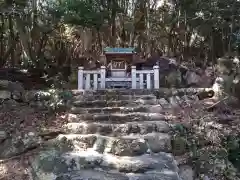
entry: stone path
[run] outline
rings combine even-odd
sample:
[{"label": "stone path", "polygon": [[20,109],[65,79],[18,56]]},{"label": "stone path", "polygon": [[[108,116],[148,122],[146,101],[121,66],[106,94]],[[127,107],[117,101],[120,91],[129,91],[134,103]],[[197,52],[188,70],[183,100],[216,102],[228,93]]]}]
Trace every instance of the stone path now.
[{"label": "stone path", "polygon": [[72,102],[71,113],[68,118],[68,123],[63,128],[63,133],[56,138],[51,140],[44,144],[43,149],[39,155],[32,161],[33,179],[44,180],[181,180],[176,162],[171,152],[171,125],[168,120],[170,118],[164,113],[167,109],[180,106],[187,101],[195,101],[194,96],[172,96],[168,98],[147,92],[143,93],[142,91],[134,92],[128,90],[115,92],[105,94],[105,91],[91,92],[76,92]]}]

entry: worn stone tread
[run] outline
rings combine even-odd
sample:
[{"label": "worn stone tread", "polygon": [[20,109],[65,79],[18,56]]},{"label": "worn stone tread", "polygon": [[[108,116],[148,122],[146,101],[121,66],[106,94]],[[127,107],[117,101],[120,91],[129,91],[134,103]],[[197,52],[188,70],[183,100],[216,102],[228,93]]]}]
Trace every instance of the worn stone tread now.
[{"label": "worn stone tread", "polygon": [[99,123],[95,122],[91,123],[86,122],[74,123],[69,123],[63,126],[63,132],[73,134],[95,134],[95,133],[103,135],[113,136],[128,135],[126,134],[136,133],[143,134],[155,132],[161,132],[166,133],[170,131],[171,129],[170,125],[165,121],[134,121],[132,122],[121,123],[119,124],[118,122],[114,123]]},{"label": "worn stone tread", "polygon": [[97,107],[114,107],[127,106],[131,106],[148,105],[156,105],[158,104],[158,100],[157,99],[151,100],[145,100],[140,99],[136,100],[113,100],[115,101],[109,100],[97,100],[89,101],[77,100],[72,102],[72,105],[78,107],[90,108]]},{"label": "worn stone tread", "polygon": [[80,150],[78,151],[60,154],[55,150],[48,149],[37,154],[31,160],[32,174],[33,172],[33,179],[44,180],[113,180],[180,180],[178,173],[179,170],[174,159],[172,155],[167,153],[158,153],[150,155],[145,155],[134,157],[128,157],[126,156],[122,157],[109,154],[101,154],[95,151],[90,151]]},{"label": "worn stone tread", "polygon": [[110,172],[95,170],[83,169],[81,170],[76,172],[71,172],[61,175],[60,175],[54,180],[129,180],[129,177],[126,175],[122,173],[116,172]]},{"label": "worn stone tread", "polygon": [[[93,108],[93,111],[97,111],[97,109],[103,108],[104,112],[108,113],[112,110],[118,110],[118,108],[120,108],[124,107],[129,109],[131,107],[133,111],[138,110],[139,107],[150,107],[152,106],[156,108],[157,106],[162,108],[161,109],[171,108],[176,106],[180,106],[185,102],[193,102],[199,99],[198,98],[198,97],[194,95],[195,96],[189,96],[185,95],[180,98],[179,96],[175,96],[167,98],[163,98],[146,100],[141,99],[135,100],[98,100],[86,101],[82,100],[74,101],[72,107],[70,111],[74,112],[75,113],[81,113],[86,111],[87,110],[89,111],[90,108]],[[144,111],[146,110],[142,110],[140,111]],[[126,112],[128,111],[124,111],[122,112]],[[85,111],[83,110],[86,109]]]},{"label": "worn stone tread", "polygon": [[105,107],[101,108],[99,107],[89,108],[75,107],[71,107],[70,112],[74,114],[92,113],[126,113],[139,112],[154,113],[158,113],[162,112],[163,109],[161,105],[159,104],[157,105],[143,105],[132,107],[134,106],[130,106],[112,107]]},{"label": "worn stone tread", "polygon": [[141,135],[139,134],[134,134],[117,137],[113,137],[105,136],[94,134],[72,134],[60,135],[55,139],[47,143],[51,146],[51,144],[55,146],[66,150],[64,151],[72,151],[80,149],[92,149],[100,153],[109,153],[114,154],[120,156],[136,156],[152,152],[156,153],[161,152],[169,152],[171,149],[171,136],[165,133],[150,133]]},{"label": "worn stone tread", "polygon": [[55,180],[180,180],[180,179],[177,173],[172,171],[167,170],[159,171],[161,172],[151,171],[147,172],[143,174],[129,173],[121,173],[112,171],[96,170],[89,170],[83,169],[83,170],[72,172],[67,173],[63,175],[58,176]]},{"label": "worn stone tread", "polygon": [[67,153],[63,155],[62,156],[69,165],[71,162],[75,162],[76,169],[89,168],[93,165],[100,168],[108,170],[112,170],[116,169],[120,172],[131,173],[131,172],[136,173],[144,173],[148,171],[154,170],[161,171],[166,170],[174,172],[178,172],[178,168],[175,161],[174,160],[173,156],[170,154],[161,152],[161,153],[154,154],[148,155],[150,154],[146,154],[139,156],[130,157],[124,156],[117,156],[110,154],[102,154],[95,151],[80,151],[76,152],[73,152]]},{"label": "worn stone tread", "polygon": [[113,94],[97,95],[92,95],[90,92],[90,94],[74,96],[72,100],[75,101],[86,101],[103,100],[109,100],[107,101],[114,100],[132,100],[132,101],[141,99],[142,100],[155,100],[157,99],[155,95],[154,94],[142,95],[129,95]]},{"label": "worn stone tread", "polygon": [[133,174],[128,174],[129,180],[183,180],[179,177],[178,173],[170,170],[164,170],[160,171],[148,171],[143,174],[139,174],[131,173]]},{"label": "worn stone tread", "polygon": [[114,122],[122,123],[134,121],[165,121],[169,120],[169,117],[160,113],[149,113],[139,112],[136,112],[132,113],[125,114],[119,113],[115,113],[107,114],[99,113],[91,114],[93,113],[83,114],[69,114],[68,122],[78,122],[87,121],[92,122],[90,121],[99,122]]},{"label": "worn stone tread", "polygon": [[121,90],[81,90],[72,90],[72,93],[75,95],[83,95],[87,94],[96,95],[107,95],[105,94],[114,95],[116,94],[121,95],[143,95],[156,94],[174,96],[172,95],[184,94],[189,95],[194,94],[198,92],[208,91],[212,89],[212,88],[172,88],[160,88],[156,90],[150,89],[133,89],[125,90],[127,89]]}]

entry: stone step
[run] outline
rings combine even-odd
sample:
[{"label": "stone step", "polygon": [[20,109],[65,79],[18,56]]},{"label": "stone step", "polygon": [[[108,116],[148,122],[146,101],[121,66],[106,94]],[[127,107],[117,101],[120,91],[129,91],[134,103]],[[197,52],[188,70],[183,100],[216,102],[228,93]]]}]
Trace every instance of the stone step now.
[{"label": "stone step", "polygon": [[[170,108],[174,106],[181,106],[182,104],[189,103],[193,102],[198,100],[197,96],[187,96],[185,95],[180,98],[179,96],[172,96],[168,98],[153,99],[149,99],[125,100],[93,100],[89,101],[85,100],[77,100],[72,102],[72,106],[75,108],[105,108],[110,107],[114,108],[121,107],[136,107],[136,108],[140,106],[150,106],[159,105],[163,108]],[[76,110],[74,109],[72,110],[76,112]]]},{"label": "stone step", "polygon": [[80,149],[90,150],[94,150],[100,153],[107,153],[119,156],[137,156],[142,155],[147,153],[170,152],[171,150],[171,135],[164,133],[149,133],[141,135],[139,134],[134,134],[117,137],[113,137],[100,135],[96,134],[72,134],[60,135],[56,138],[47,142],[46,144],[54,147],[62,149],[62,151],[75,151]]},{"label": "stone step", "polygon": [[[169,170],[155,171],[148,171],[143,174],[131,173],[121,173],[113,171],[113,172],[109,171],[99,170],[91,170],[81,169],[81,171],[77,171],[67,173],[63,175],[58,176],[55,180],[87,180],[91,179],[98,180],[180,180],[180,179],[177,173],[173,171]],[[39,179],[42,180],[46,180],[44,179]]]},{"label": "stone step", "polygon": [[184,180],[186,179],[181,179],[178,173],[178,172],[172,170],[164,169],[165,170],[157,171],[147,171],[143,174],[136,174],[134,173],[128,174],[129,180]]},{"label": "stone step", "polygon": [[80,95],[74,96],[72,100],[75,101],[86,101],[103,100],[110,101],[110,100],[114,101],[113,100],[117,101],[118,100],[139,100],[137,99],[144,100],[155,100],[157,99],[155,95],[151,94],[147,95],[123,95],[115,94],[111,95],[107,94],[103,95],[94,95],[88,94],[86,95]]},{"label": "stone step", "polygon": [[142,121],[140,122],[137,121],[133,122],[128,122],[123,124],[119,124],[113,123],[115,124],[105,123],[94,123],[96,122],[90,123],[83,122],[81,123],[69,123],[63,126],[63,132],[67,133],[68,134],[97,134],[114,136],[127,135],[133,133],[141,134],[145,134],[154,132],[158,132],[167,133],[171,130],[170,126],[167,122],[163,121]]},{"label": "stone step", "polygon": [[159,104],[158,100],[135,100],[137,101],[131,100],[123,100],[115,101],[97,100],[93,101],[77,100],[72,102],[72,105],[76,107],[90,108],[99,107],[114,107],[127,106],[131,106],[148,105],[155,105]]},{"label": "stone step", "polygon": [[155,90],[149,89],[151,90],[145,89],[127,89],[121,90],[117,89],[105,90],[73,90],[72,92],[74,96],[81,95],[93,95],[91,96],[100,95],[107,95],[105,94],[112,95],[135,95],[133,96],[140,95],[145,95],[154,94],[155,96],[162,97],[167,97],[176,95],[180,96],[187,95],[192,95],[199,92],[202,92],[211,90],[211,88],[177,88],[179,89],[171,88],[162,88]]},{"label": "stone step", "polygon": [[[77,105],[78,106],[73,106],[70,108],[70,112],[74,114],[99,113],[125,113],[138,112],[159,113],[163,112],[163,109],[168,109],[176,106],[180,107],[185,103],[190,103],[191,101],[195,101],[197,100],[190,97],[184,96],[180,97],[176,96],[177,97],[171,97],[168,99],[161,98],[161,99],[151,101],[151,100],[146,102],[146,100],[133,101],[129,101],[128,104],[124,102],[116,101],[112,102],[100,101],[94,101],[83,102],[82,100],[81,104],[78,100]],[[104,103],[105,106],[100,107],[98,107],[98,103]],[[106,106],[108,104],[110,105],[115,104],[115,106]],[[149,103],[153,105],[143,105]],[[117,106],[121,104],[121,103],[125,106]],[[84,103],[86,107],[82,107],[84,106]],[[139,104],[141,105],[136,105]],[[90,106],[92,107],[87,107]]]},{"label": "stone step", "polygon": [[161,93],[169,92],[170,89],[164,88],[158,90],[146,89],[114,89],[96,90],[75,90],[71,92],[75,95],[134,95],[132,96],[141,95],[145,95],[154,94],[158,92],[163,92]]},{"label": "stone step", "polygon": [[136,112],[134,113],[123,114],[117,113],[105,114],[101,113],[91,114],[69,114],[68,118],[68,122],[73,122],[77,123],[85,121],[93,122],[98,122],[119,123],[123,123],[135,121],[140,121],[138,122],[145,121],[166,121],[173,117],[165,115],[158,113],[146,113]]},{"label": "stone step", "polygon": [[[81,169],[81,171],[75,171],[67,173],[66,173],[62,175],[57,176],[55,180],[93,180],[91,179],[96,180],[129,180],[129,178],[126,174],[117,172],[112,172],[100,170],[88,169]],[[42,180],[46,180],[44,179],[39,179]]]},{"label": "stone step", "polygon": [[31,164],[31,170],[34,176],[34,177],[38,177],[38,180],[88,180],[92,179],[97,180],[180,180],[178,173],[178,168],[174,159],[172,155],[167,153],[160,153],[149,155],[145,155],[134,157],[121,157],[109,154],[101,154],[97,152],[93,151],[83,151],[73,152],[62,154],[55,150],[49,150],[42,151],[32,159]]},{"label": "stone step", "polygon": [[174,172],[177,172],[178,170],[176,163],[174,162],[174,158],[169,154],[165,153],[161,153],[153,154],[152,155],[146,154],[139,156],[131,157],[121,156],[121,157],[110,154],[101,154],[97,152],[93,151],[80,151],[76,152],[73,152],[67,153],[63,156],[66,162],[75,162],[77,168],[76,169],[92,168],[96,167],[100,168],[104,170],[118,170],[119,172],[132,173],[130,172],[137,173],[144,173],[151,170],[163,171],[166,170]]},{"label": "stone step", "polygon": [[106,114],[113,113],[130,113],[137,112],[154,113],[161,113],[163,109],[164,108],[160,105],[141,105],[139,106],[133,107],[129,106],[131,107],[124,106],[120,107],[105,107],[101,108],[97,107],[91,108],[73,107],[69,110],[70,113],[77,114],[95,113],[102,113]]}]

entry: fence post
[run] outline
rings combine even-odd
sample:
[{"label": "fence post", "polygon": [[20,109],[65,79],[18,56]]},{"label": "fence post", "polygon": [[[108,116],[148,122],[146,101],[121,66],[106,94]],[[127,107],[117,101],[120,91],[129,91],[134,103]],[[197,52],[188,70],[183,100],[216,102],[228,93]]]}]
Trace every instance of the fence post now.
[{"label": "fence post", "polygon": [[98,89],[98,74],[96,72],[93,76],[93,82],[94,80],[93,88],[94,90]]},{"label": "fence post", "polygon": [[136,74],[136,66],[132,66],[131,69],[131,74],[132,78],[131,76],[132,80],[131,78],[132,82],[132,89],[136,89],[136,79],[137,81]]},{"label": "fence post", "polygon": [[86,76],[85,87],[86,91],[87,90],[91,89],[91,74],[87,73],[86,72]]},{"label": "fence post", "polygon": [[149,73],[147,73],[147,79],[146,77],[147,81],[147,89],[151,89],[151,74]]},{"label": "fence post", "polygon": [[83,69],[85,68],[81,67],[78,67],[78,90],[82,90],[83,88],[84,83],[83,74]]},{"label": "fence post", "polygon": [[154,89],[159,89],[160,88],[159,83],[159,66],[155,66],[153,67],[154,71]]},{"label": "fence post", "polygon": [[106,67],[105,66],[101,66],[100,75],[100,82],[101,86],[100,84],[101,88],[101,89],[105,89],[106,79]]},{"label": "fence post", "polygon": [[139,75],[139,79],[140,89],[144,89],[144,74],[140,72]]}]

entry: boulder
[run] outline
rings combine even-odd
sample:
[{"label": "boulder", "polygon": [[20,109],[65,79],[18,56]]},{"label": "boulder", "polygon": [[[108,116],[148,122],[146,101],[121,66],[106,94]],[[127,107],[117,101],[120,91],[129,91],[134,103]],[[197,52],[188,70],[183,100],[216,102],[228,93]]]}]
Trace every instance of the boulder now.
[{"label": "boulder", "polygon": [[171,139],[170,135],[162,133],[151,133],[147,135],[146,134],[144,138],[146,141],[150,150],[155,153],[160,152],[169,152],[171,149]]},{"label": "boulder", "polygon": [[7,137],[7,135],[6,131],[1,131],[0,129],[0,143],[4,141]]},{"label": "boulder", "polygon": [[18,82],[14,82],[5,80],[0,80],[0,89],[2,89],[2,91],[0,93],[0,98],[3,99],[9,99],[11,98],[17,100],[21,99],[22,101],[25,90],[22,83]]},{"label": "boulder", "polygon": [[25,134],[22,136],[16,136],[10,139],[6,139],[1,145],[0,150],[0,157],[3,158],[8,158],[14,156],[19,155],[29,150],[31,150],[37,147],[41,144],[41,138],[40,138],[35,134],[32,132],[28,132],[30,133]]},{"label": "boulder", "polygon": [[147,150],[148,148],[144,140],[130,139],[114,139],[111,141],[109,141],[106,147],[106,151],[105,152],[111,153],[115,155],[122,156],[129,156],[140,155],[144,154]]},{"label": "boulder", "polygon": [[60,154],[59,151],[53,149],[49,149],[46,151],[41,151],[39,154],[32,158],[31,163],[30,161],[32,168],[32,173],[33,179],[50,180],[57,178],[57,175],[55,174],[62,173],[67,173],[73,166],[62,159]]},{"label": "boulder", "polygon": [[[44,73],[43,70],[34,68],[35,69],[30,70],[15,68],[0,68],[0,80],[2,81],[9,82],[7,81],[14,82],[21,82],[23,85],[24,89],[32,89],[36,87],[37,85],[42,88],[43,87],[48,87],[48,83],[46,81],[43,77]],[[0,90],[2,86],[4,84],[0,82]]]},{"label": "boulder", "polygon": [[187,86],[194,86],[192,85],[196,86],[199,86],[201,81],[201,76],[196,73],[197,72],[191,71],[187,71],[186,75],[185,76]]},{"label": "boulder", "polygon": [[4,99],[2,100],[6,99],[10,99],[11,98],[11,94],[10,91],[2,90],[0,92],[0,99]]},{"label": "boulder", "polygon": [[165,77],[166,82],[168,87],[178,87],[180,86],[182,82],[181,83],[182,79],[181,72],[177,69],[172,69]]},{"label": "boulder", "polygon": [[12,99],[8,99],[4,101],[3,106],[3,107],[8,109],[11,110],[18,108],[19,108],[19,103]]}]

